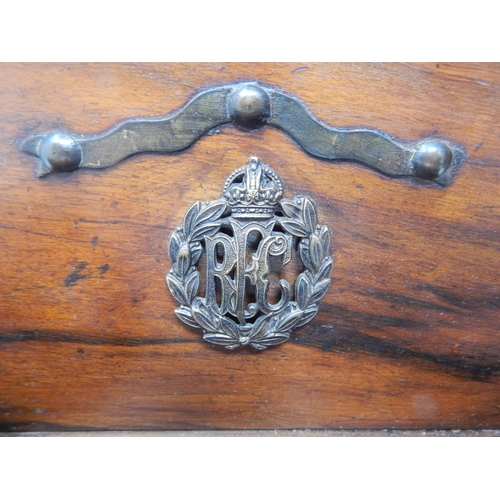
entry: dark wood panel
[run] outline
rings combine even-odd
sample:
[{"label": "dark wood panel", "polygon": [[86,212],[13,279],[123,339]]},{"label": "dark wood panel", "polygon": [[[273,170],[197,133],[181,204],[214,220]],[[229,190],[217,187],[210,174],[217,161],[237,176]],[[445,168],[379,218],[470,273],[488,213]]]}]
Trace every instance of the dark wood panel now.
[{"label": "dark wood panel", "polygon": [[[500,143],[498,126],[500,66],[496,64],[345,64],[61,65],[0,65],[0,230],[2,278],[0,309],[0,428],[8,431],[94,429],[433,428],[497,428],[500,424],[499,355]],[[179,323],[172,312],[176,305],[164,282],[170,264],[166,252],[168,238],[192,202],[219,198],[226,175],[246,162],[250,153],[259,156],[285,179],[286,195],[308,194],[317,200],[321,222],[330,225],[335,259],[332,285],[314,322],[296,331],[290,343],[259,353],[248,351],[228,352],[200,341],[200,332]],[[384,130],[401,139],[414,140],[435,134],[465,146],[469,158],[447,189],[415,180],[391,179],[362,166],[318,160],[303,153],[287,136],[272,128],[247,133],[227,125],[177,156],[140,155],[104,171],[84,171],[35,179],[33,160],[17,150],[17,142],[30,133],[58,129],[87,133],[99,132],[126,117],[164,114],[180,106],[200,88],[251,78],[276,86],[301,98],[316,116],[335,126],[366,126]]]}]

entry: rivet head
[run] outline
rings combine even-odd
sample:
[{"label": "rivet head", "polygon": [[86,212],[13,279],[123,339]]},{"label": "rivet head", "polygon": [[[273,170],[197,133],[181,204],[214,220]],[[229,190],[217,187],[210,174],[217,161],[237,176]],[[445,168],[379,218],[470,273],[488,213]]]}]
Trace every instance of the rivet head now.
[{"label": "rivet head", "polygon": [[40,145],[39,155],[45,167],[51,172],[70,172],[76,170],[79,166],[81,162],[82,154],[80,147],[73,138],[64,134],[56,133],[45,137]]},{"label": "rivet head", "polygon": [[415,152],[412,159],[412,168],[416,176],[423,179],[435,179],[443,175],[448,169],[452,163],[453,155],[451,149],[444,143],[436,141],[431,141],[420,145]]},{"label": "rivet head", "polygon": [[270,115],[270,105],[269,98],[266,92],[256,85],[249,84],[241,87],[231,96],[229,103],[229,112],[231,117],[237,124],[246,128],[256,128],[264,125]]}]

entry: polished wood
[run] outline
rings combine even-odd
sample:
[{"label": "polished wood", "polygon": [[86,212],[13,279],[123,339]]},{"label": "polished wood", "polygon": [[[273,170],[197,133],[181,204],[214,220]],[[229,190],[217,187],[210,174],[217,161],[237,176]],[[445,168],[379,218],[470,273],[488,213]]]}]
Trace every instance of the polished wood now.
[{"label": "polished wood", "polygon": [[[489,429],[500,427],[500,125],[500,66],[496,64],[41,64],[0,65],[0,268],[0,431],[186,429]],[[176,305],[164,282],[170,265],[166,251],[169,236],[193,201],[218,199],[227,175],[246,162],[250,153],[258,156],[283,176],[287,197],[306,193],[318,202],[321,223],[331,226],[334,263],[332,286],[321,303],[319,316],[295,332],[289,343],[261,352],[242,350],[233,352],[202,342],[200,332],[177,321],[173,311]],[[18,151],[17,143],[29,134],[55,130],[97,133],[128,117],[161,115],[176,109],[203,87],[255,79],[300,97],[317,117],[333,126],[378,128],[406,141],[437,135],[464,146],[469,157],[446,189],[412,179],[392,179],[356,164],[318,160],[303,153],[289,137],[271,127],[249,132],[226,125],[177,155],[138,155],[104,171],[85,170],[36,179],[33,159]]]}]

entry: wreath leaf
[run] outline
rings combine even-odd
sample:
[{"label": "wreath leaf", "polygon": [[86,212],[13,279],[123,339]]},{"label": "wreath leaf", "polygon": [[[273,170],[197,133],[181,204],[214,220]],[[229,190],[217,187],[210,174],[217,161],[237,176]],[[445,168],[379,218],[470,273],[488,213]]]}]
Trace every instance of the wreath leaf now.
[{"label": "wreath leaf", "polygon": [[215,332],[211,331],[204,334],[203,339],[211,343],[224,346],[229,349],[233,349],[239,346],[239,342],[235,341],[235,339],[225,333]]},{"label": "wreath leaf", "polygon": [[291,219],[284,218],[280,220],[280,222],[284,229],[290,233],[295,236],[302,237],[307,237],[308,233],[306,228],[301,222]]},{"label": "wreath leaf", "polygon": [[281,203],[280,203],[284,213],[289,217],[293,219],[298,219],[300,218],[301,210],[299,206],[295,203],[289,200],[282,200]]},{"label": "wreath leaf", "polygon": [[199,212],[202,204],[199,200],[191,206],[185,214],[183,222],[184,234],[187,235],[191,234],[194,224],[195,219]]},{"label": "wreath leaf", "polygon": [[322,245],[320,238],[316,234],[312,234],[310,238],[310,255],[311,261],[314,267],[314,270],[316,270],[320,267],[324,257]]},{"label": "wreath leaf", "polygon": [[203,249],[203,248],[200,242],[197,241],[190,244],[191,260],[191,264],[193,265],[197,263],[201,256]]},{"label": "wreath leaf", "polygon": [[170,290],[175,299],[180,303],[184,305],[189,307],[190,303],[186,299],[184,292],[184,287],[180,281],[173,273],[169,273],[166,277],[167,283]]},{"label": "wreath leaf", "polygon": [[253,330],[251,332],[248,336],[254,341],[265,338],[273,333],[268,328],[272,319],[272,315],[268,315],[258,319],[254,326]]},{"label": "wreath leaf", "polygon": [[278,319],[275,325],[275,330],[278,332],[282,332],[286,330],[292,329],[302,316],[303,312],[302,310],[298,308],[294,310],[292,305],[290,305],[283,311],[287,311],[283,315],[283,317]]},{"label": "wreath leaf", "polygon": [[185,277],[190,267],[191,263],[191,258],[189,246],[187,243],[183,243],[180,247],[177,257],[176,265],[176,269],[177,273],[181,278]]},{"label": "wreath leaf", "polygon": [[311,290],[311,286],[308,279],[306,273],[301,273],[298,277],[295,284],[295,296],[297,304],[301,310],[306,308],[308,300]]},{"label": "wreath leaf", "polygon": [[178,230],[176,229],[173,233],[170,239],[168,249],[169,253],[169,257],[172,263],[175,264],[177,257],[178,252],[180,247],[182,243]]},{"label": "wreath leaf", "polygon": [[313,292],[311,295],[310,300],[312,302],[316,302],[319,300],[326,294],[330,280],[328,279],[320,282],[314,287]]},{"label": "wreath leaf", "polygon": [[290,331],[286,331],[284,332],[275,332],[273,336],[261,339],[257,342],[253,341],[249,342],[251,346],[259,350],[265,349],[269,346],[276,345],[286,342],[290,337]]},{"label": "wreath leaf", "polygon": [[311,199],[307,197],[302,197],[302,214],[304,223],[307,230],[309,234],[314,232],[318,223],[317,219],[317,215],[315,206]]},{"label": "wreath leaf", "polygon": [[209,223],[195,229],[193,233],[190,238],[190,241],[195,241],[200,240],[206,236],[212,236],[216,234],[221,226],[221,222],[215,222],[213,223]]},{"label": "wreath leaf", "polygon": [[198,214],[195,218],[194,225],[197,227],[209,221],[213,221],[217,219],[222,215],[225,210],[227,206],[227,202],[224,200],[218,200],[205,206],[202,205]]},{"label": "wreath leaf", "polygon": [[305,310],[303,315],[301,319],[296,325],[296,327],[299,327],[304,325],[313,319],[316,314],[317,314],[318,310],[318,306],[316,305],[312,305]]},{"label": "wreath leaf", "polygon": [[321,266],[316,276],[316,282],[320,282],[324,280],[330,280],[333,266],[333,261],[331,257],[321,265]]},{"label": "wreath leaf", "polygon": [[250,346],[258,350],[264,350],[268,347],[260,343],[256,342],[250,342]]},{"label": "wreath leaf", "polygon": [[303,239],[299,244],[298,249],[299,255],[303,263],[306,268],[312,271],[314,271],[314,270],[310,257],[309,242],[307,239]]},{"label": "wreath leaf", "polygon": [[200,328],[200,325],[196,322],[192,316],[190,309],[191,308],[185,307],[179,307],[174,310],[174,311],[177,317],[182,321],[191,327]]},{"label": "wreath leaf", "polygon": [[195,268],[191,268],[191,271],[187,277],[185,284],[185,294],[187,299],[190,304],[197,295],[199,291],[201,282],[201,277],[199,272]]},{"label": "wreath leaf", "polygon": [[319,233],[319,237],[321,241],[323,248],[323,252],[326,256],[329,252],[330,246],[330,233],[327,227],[326,226],[322,226]]},{"label": "wreath leaf", "polygon": [[212,320],[208,311],[202,301],[191,305],[191,312],[193,317],[198,324],[203,328],[208,331],[213,331],[217,330],[217,327]]},{"label": "wreath leaf", "polygon": [[222,329],[225,333],[227,335],[233,339],[234,340],[238,341],[240,337],[238,328],[236,324],[231,320],[225,317],[221,317],[220,324]]}]

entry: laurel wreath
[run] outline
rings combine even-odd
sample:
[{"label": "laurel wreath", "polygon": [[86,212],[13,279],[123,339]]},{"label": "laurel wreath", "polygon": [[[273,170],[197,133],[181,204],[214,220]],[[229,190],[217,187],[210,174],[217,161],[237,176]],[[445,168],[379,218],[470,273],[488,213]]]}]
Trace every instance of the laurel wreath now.
[{"label": "laurel wreath", "polygon": [[213,313],[206,304],[204,298],[198,297],[201,281],[201,277],[195,264],[199,261],[203,250],[201,243],[205,236],[213,236],[219,231],[223,222],[222,217],[227,208],[227,202],[223,199],[204,203],[198,202],[191,206],[185,215],[182,226],[175,229],[169,243],[169,256],[173,266],[166,277],[169,289],[181,306],[175,309],[175,313],[180,320],[192,327],[203,328],[203,340],[232,349],[247,345],[262,350],[270,346],[280,344],[288,340],[293,329],[311,321],[318,311],[317,303],[325,294],[331,279],[333,260],[329,254],[330,238],[328,227],[318,224],[316,207],[313,201],[305,196],[298,196],[291,200],[282,200],[279,205],[284,215],[275,218],[285,231],[299,238],[298,253],[306,269],[298,277],[295,283],[295,301],[291,301],[283,310],[276,314],[272,313],[258,318],[254,324],[240,325],[227,317]]}]

